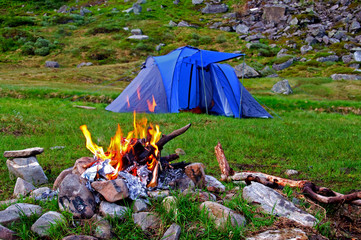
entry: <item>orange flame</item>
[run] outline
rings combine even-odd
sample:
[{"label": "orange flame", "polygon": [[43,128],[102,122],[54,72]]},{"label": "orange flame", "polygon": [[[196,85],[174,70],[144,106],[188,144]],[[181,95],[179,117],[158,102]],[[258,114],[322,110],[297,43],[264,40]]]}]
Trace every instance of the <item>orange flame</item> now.
[{"label": "orange flame", "polygon": [[140,100],[141,99],[140,94],[140,88],[138,86],[137,91],[138,100]]},{"label": "orange flame", "polygon": [[154,95],[152,95],[152,99],[153,99],[152,103],[148,100],[147,99],[148,108],[150,112],[154,112],[155,108],[157,105],[154,98]]},{"label": "orange flame", "polygon": [[107,174],[107,177],[109,180],[116,179],[119,171],[123,170],[123,161],[123,156],[127,153],[131,151],[134,145],[137,141],[137,139],[146,139],[144,146],[152,145],[155,149],[155,154],[150,156],[147,161],[147,166],[152,172],[158,162],[156,157],[160,154],[158,148],[156,144],[159,140],[161,136],[158,125],[155,126],[155,128],[150,124],[149,128],[147,128],[147,119],[144,118],[139,121],[136,120],[136,114],[134,111],[134,119],[133,123],[134,127],[134,130],[129,132],[126,138],[123,136],[119,123],[115,135],[111,139],[107,152],[104,152],[103,148],[98,146],[92,141],[90,132],[88,130],[86,125],[79,126],[86,139],[86,146],[96,157],[100,162],[110,159],[109,164],[115,169],[112,174]]},{"label": "orange flame", "polygon": [[129,108],[130,107],[129,96],[126,97],[127,101],[126,99],[128,107]]}]

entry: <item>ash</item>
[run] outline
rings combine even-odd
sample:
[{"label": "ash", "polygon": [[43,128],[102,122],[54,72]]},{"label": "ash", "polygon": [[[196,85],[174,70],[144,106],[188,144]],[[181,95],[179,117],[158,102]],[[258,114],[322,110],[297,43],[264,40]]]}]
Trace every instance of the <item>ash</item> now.
[{"label": "ash", "polygon": [[184,178],[185,176],[184,170],[180,168],[176,169],[172,168],[168,168],[166,171],[162,171],[159,175],[157,188],[162,189],[169,189],[169,183],[170,183],[178,179]]},{"label": "ash", "polygon": [[133,175],[123,171],[121,171],[118,173],[118,177],[123,178],[128,188],[129,194],[129,198],[133,200],[135,200],[139,198],[147,198],[148,196],[146,192],[146,184],[142,183],[138,177],[134,176]]}]

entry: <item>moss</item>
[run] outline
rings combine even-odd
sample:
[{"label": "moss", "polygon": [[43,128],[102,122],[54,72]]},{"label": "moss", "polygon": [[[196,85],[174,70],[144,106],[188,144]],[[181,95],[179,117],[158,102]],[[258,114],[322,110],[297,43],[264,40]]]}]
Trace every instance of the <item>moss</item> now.
[{"label": "moss", "polygon": [[344,46],[345,42],[341,42],[339,43],[335,43],[330,45],[329,48],[336,53],[336,55],[340,56],[345,55],[346,55],[350,52],[348,50],[344,48]]}]

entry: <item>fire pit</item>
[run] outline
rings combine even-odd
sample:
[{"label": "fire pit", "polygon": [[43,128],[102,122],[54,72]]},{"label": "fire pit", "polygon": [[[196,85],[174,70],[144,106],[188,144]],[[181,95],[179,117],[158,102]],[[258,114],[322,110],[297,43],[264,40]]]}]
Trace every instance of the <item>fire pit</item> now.
[{"label": "fire pit", "polygon": [[86,139],[86,147],[92,152],[93,157],[84,157],[76,161],[73,169],[69,169],[67,173],[60,174],[58,178],[63,178],[64,180],[55,181],[59,187],[59,205],[61,209],[68,209],[74,213],[75,217],[89,217],[94,213],[96,204],[99,204],[104,199],[109,202],[115,202],[127,198],[134,200],[141,198],[145,199],[149,196],[149,192],[157,190],[165,190],[176,186],[186,178],[190,180],[196,179],[195,175],[203,174],[200,178],[204,182],[204,171],[185,171],[185,167],[189,164],[183,162],[173,163],[170,162],[179,158],[178,154],[173,154],[166,156],[162,156],[161,152],[165,144],[174,138],[186,132],[192,124],[189,124],[166,135],[162,135],[158,125],[149,124],[145,118],[137,122],[135,113],[134,112],[134,130],[130,132],[125,136],[122,132],[119,125],[115,134],[111,139],[109,146],[106,151],[92,141],[91,134],[85,124],[80,127]]}]

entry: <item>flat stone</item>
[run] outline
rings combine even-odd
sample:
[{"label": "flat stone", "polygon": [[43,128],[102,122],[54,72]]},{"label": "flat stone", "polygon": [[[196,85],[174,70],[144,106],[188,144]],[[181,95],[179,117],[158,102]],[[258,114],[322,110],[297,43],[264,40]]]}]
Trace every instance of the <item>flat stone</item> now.
[{"label": "flat stone", "polygon": [[85,180],[78,175],[74,174],[69,174],[63,180],[59,187],[58,203],[60,211],[67,211],[72,212],[75,218],[90,218],[94,215],[95,207],[96,203],[93,195],[85,185]]},{"label": "flat stone", "polygon": [[119,200],[127,198],[129,195],[128,189],[123,179],[114,179],[116,180],[100,181],[95,181],[90,185],[98,192],[109,202],[115,202]]},{"label": "flat stone", "polygon": [[235,71],[236,74],[238,78],[243,78],[241,77],[247,78],[251,78],[260,77],[260,74],[255,70],[251,67],[249,66],[245,63],[242,63],[234,67]]},{"label": "flat stone", "polygon": [[171,19],[170,22],[167,24],[171,27],[176,27],[177,25],[178,24],[173,21]]},{"label": "flat stone", "polygon": [[54,61],[46,61],[45,63],[45,67],[52,68],[59,68],[60,66],[58,62]]},{"label": "flat stone", "polygon": [[246,223],[246,219],[240,214],[236,213],[232,210],[218,203],[209,201],[208,201],[201,203],[200,208],[201,210],[204,209],[208,212],[208,216],[214,220],[217,228],[225,228],[226,225],[228,220],[230,220],[233,227],[234,226],[244,226]]},{"label": "flat stone", "polygon": [[26,196],[29,193],[33,190],[35,189],[34,185],[18,177],[14,188],[14,194],[13,192],[14,197]]},{"label": "flat stone", "polygon": [[132,29],[131,32],[131,34],[136,35],[142,35],[143,34],[141,29]]},{"label": "flat stone", "polygon": [[273,85],[271,91],[276,93],[288,95],[293,93],[291,86],[289,84],[288,80],[285,79],[285,80],[280,81]]},{"label": "flat stone", "polygon": [[55,181],[53,185],[53,190],[59,189],[58,188],[63,180],[67,175],[72,173],[73,169],[74,168],[70,168],[63,170],[58,176]]},{"label": "flat stone", "polygon": [[133,216],[134,223],[140,227],[144,231],[150,229],[154,229],[158,228],[161,222],[161,221],[155,213],[149,212],[140,212],[138,213],[134,213]]},{"label": "flat stone", "polygon": [[36,189],[31,192],[30,196],[34,198],[36,200],[42,200],[53,199],[56,195],[57,197],[57,191],[52,191],[50,188],[46,187],[43,187]]},{"label": "flat stone", "polygon": [[133,36],[129,36],[128,39],[139,40],[145,40],[150,38],[146,35],[131,35]]},{"label": "flat stone", "polygon": [[202,4],[204,0],[192,0],[192,4],[195,5]]},{"label": "flat stone", "polygon": [[102,201],[100,204],[99,209],[99,213],[103,216],[110,216],[114,218],[116,217],[117,218],[123,219],[125,215],[129,210],[127,207],[118,205],[114,203],[110,203],[105,201]]},{"label": "flat stone", "polygon": [[248,34],[249,32],[249,27],[247,25],[243,24],[238,24],[236,27],[235,31],[237,32],[235,33],[242,34]]},{"label": "flat stone", "polygon": [[267,239],[278,240],[292,239],[297,240],[306,240],[310,239],[307,236],[305,232],[300,229],[296,228],[287,228],[285,229],[269,230],[258,234],[252,237],[246,238],[246,240],[269,240]]},{"label": "flat stone", "polygon": [[53,211],[50,211],[44,214],[32,225],[31,230],[36,233],[42,237],[48,236],[48,230],[52,227],[50,226],[55,225],[61,222],[65,221],[65,219],[63,215],[57,212]]},{"label": "flat stone", "polygon": [[181,231],[181,227],[175,223],[173,223],[167,230],[164,234],[162,238],[160,239],[165,240],[178,240],[180,236]]},{"label": "flat stone", "polygon": [[30,215],[35,214],[41,214],[42,210],[40,206],[32,204],[22,203],[19,203],[12,205],[2,211],[0,211],[0,224],[6,226],[11,223],[20,220],[20,215],[24,214],[29,217]]},{"label": "flat stone", "polygon": [[283,63],[279,64],[273,64],[272,68],[277,71],[279,71],[289,67],[293,64],[293,59],[289,59],[289,60]]},{"label": "flat stone", "polygon": [[339,57],[336,55],[332,55],[330,56],[317,58],[316,61],[321,62],[334,62],[339,61]]},{"label": "flat stone", "polygon": [[6,162],[9,172],[17,177],[24,179],[24,180],[33,184],[36,185],[44,184],[48,182],[48,179],[44,173],[42,168],[39,164],[35,156],[30,156],[32,157],[22,158],[15,158],[11,160],[8,159]]},{"label": "flat stone", "polygon": [[204,165],[201,163],[194,163],[187,165],[185,168],[185,174],[194,182],[195,186],[201,188],[205,186],[205,178]]},{"label": "flat stone", "polygon": [[0,226],[0,239],[7,240],[11,240],[20,239],[20,238],[17,234],[17,233],[1,225]]},{"label": "flat stone", "polygon": [[296,175],[300,173],[296,170],[290,169],[289,169],[285,171],[285,174],[288,176]]},{"label": "flat stone", "polygon": [[187,22],[183,20],[176,25],[179,27],[190,27],[191,25]]},{"label": "flat stone", "polygon": [[349,74],[335,74],[331,75],[332,80],[361,80],[361,75]]},{"label": "flat stone", "polygon": [[[73,167],[72,173],[80,176],[81,175],[85,172],[87,168],[83,167],[90,164],[95,161],[94,160],[94,159],[90,157],[83,157],[81,158],[76,160],[76,161]],[[66,172],[64,177],[70,173]]]},{"label": "flat stone", "polygon": [[9,159],[16,158],[24,158],[37,155],[43,153],[44,149],[45,148],[35,147],[34,148],[30,148],[21,150],[5,151],[3,155],[4,155],[5,158],[11,158]]},{"label": "flat stone", "polygon": [[166,197],[170,195],[170,194],[169,190],[157,190],[153,191],[148,191],[147,193],[149,197],[156,199],[161,199]]},{"label": "flat stone", "polygon": [[347,55],[343,55],[342,58],[343,63],[347,64],[351,62],[352,60],[353,62],[354,56],[353,58],[353,54],[349,54]]},{"label": "flat stone", "polygon": [[313,47],[309,45],[305,45],[301,47],[300,50],[302,55],[303,55],[309,51],[313,50]]},{"label": "flat stone", "polygon": [[360,62],[361,62],[361,51],[359,50],[354,52],[354,57],[355,61]]},{"label": "flat stone", "polygon": [[207,14],[224,13],[228,11],[228,6],[225,4],[220,4],[214,5],[216,4],[211,4],[207,3],[205,8],[202,9],[201,12]]},{"label": "flat stone", "polygon": [[225,186],[219,181],[214,177],[209,175],[205,175],[205,179],[206,185],[207,190],[213,192],[224,192],[225,190]]},{"label": "flat stone", "polygon": [[70,235],[68,236],[63,238],[62,240],[98,240],[98,238],[92,236],[82,235]]},{"label": "flat stone", "polygon": [[148,207],[145,201],[141,199],[136,199],[134,202],[133,208],[133,212],[140,212],[145,211],[149,208]]},{"label": "flat stone", "polygon": [[[84,66],[90,66],[94,64],[91,62],[83,62],[79,64],[78,63],[77,68],[80,68]],[[52,149],[51,147],[50,149]]]},{"label": "flat stone", "polygon": [[285,199],[281,194],[276,191],[261,184],[256,182],[252,182],[252,184],[247,186],[243,189],[243,198],[249,202],[255,202],[259,203],[262,209],[266,212],[270,214],[286,217],[303,225],[309,227],[314,227],[317,223],[317,219],[313,216],[302,210],[298,208],[291,202]]}]

